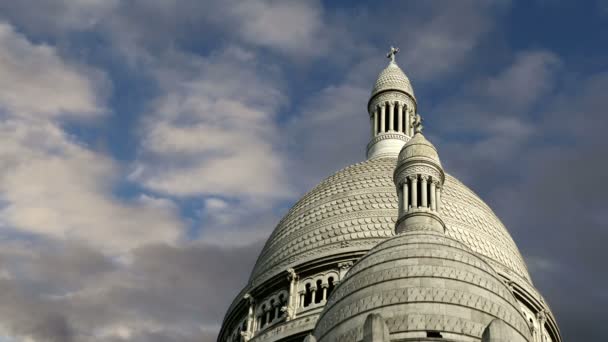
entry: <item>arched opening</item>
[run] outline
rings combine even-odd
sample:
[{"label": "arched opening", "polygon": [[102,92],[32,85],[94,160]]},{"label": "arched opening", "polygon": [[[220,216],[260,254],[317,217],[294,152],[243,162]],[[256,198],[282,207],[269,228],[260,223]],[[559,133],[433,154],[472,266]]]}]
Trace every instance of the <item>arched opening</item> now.
[{"label": "arched opening", "polygon": [[385,118],[384,132],[388,132],[390,129],[390,115],[392,115],[392,113],[390,113],[390,108],[388,104],[388,103],[383,104],[383,105],[385,109],[384,114],[385,114]]},{"label": "arched opening", "polygon": [[282,310],[282,307],[286,305],[286,302],[283,294],[280,294],[279,297],[279,305],[278,318],[282,318],[284,314]]},{"label": "arched opening", "polygon": [[[421,207],[422,205],[422,183],[419,178],[418,181],[416,183],[416,205],[417,207]],[[418,176],[415,177],[418,178]]]},{"label": "arched opening", "polygon": [[335,285],[334,283],[334,279],[333,277],[329,277],[328,281],[327,298],[329,298],[334,289]]},{"label": "arched opening", "polygon": [[260,327],[263,328],[267,323],[267,319],[266,321],[267,314],[266,316],[267,309],[266,305],[263,305],[262,308],[263,315],[262,313],[261,318],[261,322]]},{"label": "arched opening", "polygon": [[316,284],[316,288],[314,301],[315,303],[319,303],[322,301],[323,297],[322,281],[321,280],[317,280]]},{"label": "arched opening", "polygon": [[305,288],[304,305],[302,306],[306,307],[310,305],[312,301],[312,297],[311,284],[309,283],[308,282],[305,286]]},{"label": "arched opening", "polygon": [[400,128],[399,130],[398,123],[399,125],[398,116],[398,108],[399,104],[397,103],[395,103],[393,107],[393,113],[390,114],[393,115],[393,125],[392,129],[395,131],[399,132]]},{"label": "arched opening", "polygon": [[275,318],[276,308],[276,304],[274,299],[270,301],[270,306],[269,323],[273,322]]}]

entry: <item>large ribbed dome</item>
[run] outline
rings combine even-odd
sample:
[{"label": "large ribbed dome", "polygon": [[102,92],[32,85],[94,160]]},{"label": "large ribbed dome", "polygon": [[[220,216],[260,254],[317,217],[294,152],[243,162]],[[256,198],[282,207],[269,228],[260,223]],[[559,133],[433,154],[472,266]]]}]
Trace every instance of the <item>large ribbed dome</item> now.
[{"label": "large ribbed dome", "polygon": [[389,90],[396,90],[404,92],[408,94],[413,98],[415,98],[412,86],[409,79],[396,63],[391,62],[379,75],[373,88],[371,96],[372,97],[381,92]]},{"label": "large ribbed dome", "polygon": [[531,341],[528,325],[513,294],[491,267],[463,244],[447,237],[442,233],[418,230],[404,233],[378,245],[354,265],[332,295],[319,319],[314,334],[320,342],[349,342],[363,340],[363,322],[370,313],[381,314],[393,339],[422,341],[433,340],[426,335],[430,331],[441,332],[443,338],[448,340],[471,341],[480,339],[485,327],[496,318],[502,320],[511,332],[510,342]]},{"label": "large ribbed dome", "polygon": [[[378,158],[356,164],[339,171],[322,182],[295,204],[271,234],[257,261],[251,276],[251,285],[255,286],[290,267],[300,265],[309,261],[344,252],[367,251],[394,234],[398,203],[394,184],[392,179],[397,158]],[[487,205],[469,189],[453,177],[446,175],[442,198],[441,215],[447,227],[446,235],[463,243],[503,273],[511,274],[509,278],[530,280],[526,266],[515,244],[504,226]]]}]

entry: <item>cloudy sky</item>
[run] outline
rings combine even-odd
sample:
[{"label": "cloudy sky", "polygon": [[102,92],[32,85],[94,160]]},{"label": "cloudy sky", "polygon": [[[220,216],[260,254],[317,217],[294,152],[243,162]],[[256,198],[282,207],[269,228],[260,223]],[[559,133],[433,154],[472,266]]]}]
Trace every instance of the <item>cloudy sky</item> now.
[{"label": "cloudy sky", "polygon": [[607,171],[608,1],[378,1],[154,0],[0,0],[0,307],[0,341],[176,341],[214,342],[222,317],[234,294],[243,286],[265,238],[297,198],[332,172],[363,159],[369,131],[365,105],[377,73],[386,65],[385,53],[391,44],[402,48],[397,60],[413,82],[428,136],[436,143],[447,171],[461,179],[490,204],[508,227],[526,259],[535,283],[551,304],[566,341],[603,340],[602,326],[608,319],[608,256]]}]

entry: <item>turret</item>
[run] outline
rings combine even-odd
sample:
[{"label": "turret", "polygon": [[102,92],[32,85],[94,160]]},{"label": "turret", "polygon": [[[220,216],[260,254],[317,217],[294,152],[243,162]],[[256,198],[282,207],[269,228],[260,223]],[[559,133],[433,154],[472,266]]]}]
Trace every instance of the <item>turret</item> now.
[{"label": "turret", "polygon": [[367,146],[367,159],[385,157],[396,157],[404,143],[412,137],[414,133],[411,124],[416,114],[416,99],[409,79],[397,64],[394,57],[400,49],[392,47],[387,56],[390,60],[389,64],[379,75],[372,91],[368,105],[371,133],[371,139]]},{"label": "turret", "polygon": [[396,186],[399,200],[399,214],[396,226],[396,233],[419,229],[438,231],[444,233],[445,225],[439,214],[441,203],[441,190],[444,184],[445,176],[436,148],[424,136],[421,132],[422,128],[420,116],[416,115],[412,125],[415,132],[414,137],[406,143],[400,151],[393,179]]}]

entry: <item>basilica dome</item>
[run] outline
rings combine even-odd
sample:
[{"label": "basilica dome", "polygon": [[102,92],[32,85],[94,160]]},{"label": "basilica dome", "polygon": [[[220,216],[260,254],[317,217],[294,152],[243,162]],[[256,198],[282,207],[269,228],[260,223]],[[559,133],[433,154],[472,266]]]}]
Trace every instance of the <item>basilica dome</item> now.
[{"label": "basilica dome", "polygon": [[[380,242],[394,235],[398,204],[393,177],[397,158],[376,158],[352,165],[327,178],[297,202],[279,223],[269,238],[256,263],[250,279],[252,285],[262,282],[289,267],[334,254],[356,251],[367,251]],[[441,214],[447,228],[446,235],[465,244],[503,272],[515,278],[530,282],[528,271],[521,255],[505,227],[492,211],[474,192],[450,175],[446,175],[442,198]]]},{"label": "basilica dome", "polygon": [[[384,327],[390,326],[392,338],[418,338],[417,333],[437,329],[459,341],[479,341],[480,336],[494,336],[496,332],[508,330],[514,341],[533,341],[561,342],[559,330],[549,307],[532,283],[524,260],[508,231],[490,208],[470,189],[443,170],[437,150],[422,134],[422,120],[410,81],[394,59],[398,48],[392,48],[387,56],[391,61],[376,79],[367,107],[371,136],[366,148],[367,160],[347,167],[328,177],[297,201],[277,225],[261,251],[248,282],[229,307],[218,338],[218,342],[291,342],[314,341],[316,335],[323,341],[361,341],[362,321],[368,318]],[[419,278],[430,284],[443,277],[437,284],[443,293],[429,313],[415,303],[411,306],[410,299],[434,294],[418,281],[402,273],[423,271]],[[395,253],[394,267],[386,274],[376,274],[359,266]],[[384,318],[354,313],[365,308],[384,314]],[[409,269],[407,257],[415,254],[420,267]],[[404,279],[413,289],[405,294],[397,284]],[[357,295],[368,292],[371,301],[359,304]],[[386,298],[400,303],[391,309],[384,309]],[[424,255],[443,252],[443,260],[429,259]],[[461,274],[474,283],[470,286],[458,281]],[[402,279],[394,282],[386,279],[393,274],[402,274]],[[460,273],[456,274],[448,268],[457,264]],[[385,299],[373,295],[389,290]],[[446,317],[445,305],[450,305],[450,317]],[[415,310],[410,315],[406,306]],[[412,229],[424,230],[413,233]]]}]

